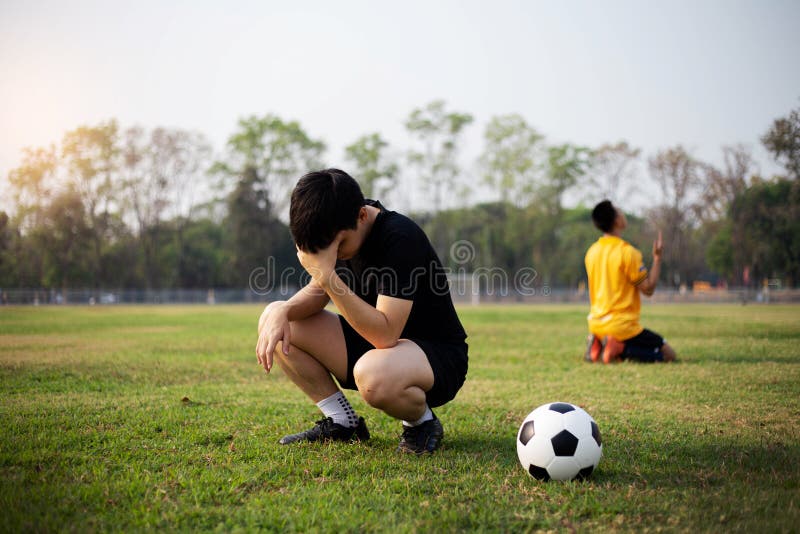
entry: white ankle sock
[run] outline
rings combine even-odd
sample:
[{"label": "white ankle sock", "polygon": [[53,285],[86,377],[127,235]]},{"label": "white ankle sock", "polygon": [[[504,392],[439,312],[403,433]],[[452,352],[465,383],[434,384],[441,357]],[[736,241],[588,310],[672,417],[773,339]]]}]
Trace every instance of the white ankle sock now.
[{"label": "white ankle sock", "polygon": [[326,417],[332,418],[333,422],[349,428],[357,426],[358,422],[358,417],[349,402],[340,390],[331,396],[316,403]]},{"label": "white ankle sock", "polygon": [[412,427],[421,425],[423,423],[433,419],[434,417],[433,413],[428,405],[426,403],[425,410],[422,416],[418,420],[414,421],[403,421],[403,425]]}]

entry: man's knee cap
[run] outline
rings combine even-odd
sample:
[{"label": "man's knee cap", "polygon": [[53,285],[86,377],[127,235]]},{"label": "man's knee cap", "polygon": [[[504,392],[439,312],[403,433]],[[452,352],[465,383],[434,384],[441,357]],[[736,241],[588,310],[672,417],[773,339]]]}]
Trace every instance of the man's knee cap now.
[{"label": "man's knee cap", "polygon": [[359,388],[366,387],[370,390],[379,390],[383,381],[381,373],[377,372],[376,366],[366,365],[361,365],[357,362],[353,369],[353,377]]},{"label": "man's knee cap", "polygon": [[384,359],[373,357],[373,351],[368,351],[355,363],[353,370],[354,378],[358,379],[359,377],[363,379],[372,378],[378,379],[377,378],[384,375]]},{"label": "man's knee cap", "polygon": [[363,386],[359,385],[359,391],[364,401],[371,406],[379,409],[383,407],[390,398],[390,397],[386,395],[380,387],[374,387],[368,384]]},{"label": "man's knee cap", "polygon": [[355,365],[353,371],[353,376],[359,391],[366,402],[372,406],[378,407],[393,397],[387,386],[391,386],[386,381],[381,369],[381,364],[379,362],[362,357]]}]

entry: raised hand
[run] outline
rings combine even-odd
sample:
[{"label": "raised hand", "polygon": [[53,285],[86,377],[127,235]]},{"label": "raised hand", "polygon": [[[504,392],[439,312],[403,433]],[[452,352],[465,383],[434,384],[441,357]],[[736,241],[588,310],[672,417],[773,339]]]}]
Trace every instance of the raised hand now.
[{"label": "raised hand", "polygon": [[662,255],[663,249],[662,233],[659,229],[658,233],[657,238],[654,242],[652,251],[654,260],[656,259],[660,260]]}]

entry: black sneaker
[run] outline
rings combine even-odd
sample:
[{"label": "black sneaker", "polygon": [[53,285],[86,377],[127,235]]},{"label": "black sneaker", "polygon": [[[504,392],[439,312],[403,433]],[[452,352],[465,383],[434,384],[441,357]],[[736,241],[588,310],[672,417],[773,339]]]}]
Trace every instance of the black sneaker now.
[{"label": "black sneaker", "polygon": [[420,455],[426,453],[433,453],[440,445],[444,434],[442,424],[435,415],[433,419],[425,422],[415,427],[403,426],[403,430],[398,447],[398,451]]},{"label": "black sneaker", "polygon": [[370,435],[365,423],[363,417],[359,417],[357,426],[350,428],[333,422],[332,418],[328,417],[316,422],[314,427],[308,430],[295,434],[285,436],[279,440],[279,444],[286,445],[300,441],[365,441],[369,439]]}]

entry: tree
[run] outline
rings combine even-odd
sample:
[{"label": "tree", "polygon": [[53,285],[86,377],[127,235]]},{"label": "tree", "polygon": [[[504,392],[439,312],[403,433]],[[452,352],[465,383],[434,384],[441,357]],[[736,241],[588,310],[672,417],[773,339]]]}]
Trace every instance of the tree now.
[{"label": "tree", "polygon": [[[152,133],[152,149],[156,151],[153,159],[155,174],[168,183],[168,208],[166,212],[171,220],[171,226],[174,231],[174,244],[175,256],[172,262],[175,282],[178,287],[197,287],[197,282],[205,278],[210,281],[219,278],[214,274],[217,269],[212,259],[200,261],[197,253],[201,248],[187,240],[185,233],[188,226],[192,224],[195,209],[199,202],[206,200],[209,194],[208,188],[211,148],[204,135],[183,130],[170,130],[159,128]],[[205,265],[209,271],[203,275],[198,274],[198,265]]]},{"label": "tree", "polygon": [[[14,191],[13,195],[16,205],[17,211],[9,226],[14,228],[8,249],[10,253],[3,262],[6,267],[18,277],[16,281],[19,287],[41,285],[44,268],[43,251],[25,241],[25,236],[41,226],[45,222],[44,206],[51,198],[58,169],[58,161],[56,146],[52,146],[45,148],[27,148],[23,150],[23,158],[20,166],[10,171],[9,182]],[[13,269],[10,265],[17,265]]]},{"label": "tree", "polygon": [[544,157],[542,143],[544,137],[528,124],[523,117],[517,114],[492,117],[486,127],[484,133],[485,148],[479,160],[483,171],[483,181],[497,191],[500,199],[503,203],[512,202],[520,207],[527,205],[535,191],[541,172]]},{"label": "tree", "polygon": [[175,240],[171,243],[174,250],[173,254],[183,260],[177,262],[179,267],[175,283],[181,288],[210,288],[222,286],[225,282],[223,270],[226,258],[223,226],[207,219],[190,220],[181,230],[183,235],[182,240]]},{"label": "tree", "polygon": [[585,175],[591,164],[591,151],[586,147],[566,143],[560,145],[550,146],[547,150],[546,183],[539,189],[539,197],[551,213],[560,213],[562,206],[562,200],[565,192],[576,185],[581,177]]},{"label": "tree", "polygon": [[389,160],[385,152],[388,144],[377,132],[362,136],[345,148],[346,158],[354,163],[357,177],[366,198],[382,198],[396,186],[397,182],[398,167],[396,163]]},{"label": "tree", "polygon": [[11,286],[18,286],[20,282],[19,277],[19,255],[17,250],[20,235],[18,230],[9,216],[5,211],[0,211],[0,289]]},{"label": "tree", "polygon": [[[136,220],[138,238],[142,253],[145,287],[149,289],[162,286],[161,279],[168,275],[163,270],[171,270],[177,274],[184,268],[182,230],[189,221],[198,197],[202,193],[210,149],[203,136],[182,130],[174,129],[156,128],[148,132],[138,126],[125,130],[122,152],[125,192],[125,201]],[[164,262],[160,256],[161,250],[165,244],[162,234],[166,220],[171,220],[169,238],[177,240],[176,254],[172,261]]]},{"label": "tree", "polygon": [[95,243],[95,235],[88,218],[82,196],[77,190],[70,188],[54,196],[45,210],[43,224],[32,232],[32,242],[44,253],[44,270],[42,282],[46,287],[56,287],[64,289],[71,287],[80,287],[92,282],[94,273],[90,264]]},{"label": "tree", "polygon": [[620,203],[627,199],[637,191],[637,164],[641,151],[637,148],[632,147],[625,141],[619,141],[614,144],[604,144],[592,151],[590,159],[591,176],[588,184],[591,188],[592,205],[600,199],[608,199],[616,203]]},{"label": "tree", "polygon": [[699,196],[701,183],[701,170],[705,164],[698,161],[681,146],[677,146],[659,152],[648,160],[651,176],[658,186],[661,194],[661,202],[647,211],[649,217],[655,228],[662,231],[664,236],[664,266],[662,270],[667,276],[667,281],[675,286],[689,282],[694,273],[702,271],[705,259],[699,243],[694,238],[693,229],[695,225],[696,203]]},{"label": "tree", "polygon": [[701,224],[697,231],[701,234],[701,238],[706,242],[705,251],[706,262],[711,269],[726,280],[731,280],[737,264],[741,265],[742,261],[739,252],[733,251],[733,242],[743,242],[747,229],[736,223],[730,217],[731,207],[735,199],[748,188],[754,169],[754,164],[751,153],[745,146],[723,146],[723,167],[719,168],[709,164],[701,164],[702,191],[699,202],[695,205],[696,215]]},{"label": "tree", "polygon": [[651,175],[661,191],[664,205],[686,213],[695,200],[694,194],[698,192],[698,188],[701,183],[700,172],[702,165],[685,150],[682,146],[678,146],[661,151],[649,160]]},{"label": "tree", "polygon": [[776,159],[784,165],[790,177],[795,179],[800,178],[800,109],[796,109],[791,111],[788,117],[780,118],[776,119],[771,127],[761,139],[766,148],[772,153]]},{"label": "tree", "polygon": [[733,224],[746,229],[743,239],[732,244],[735,267],[739,273],[746,267],[752,272],[752,280],[759,284],[764,277],[785,278],[789,286],[796,284],[800,278],[800,180],[778,179],[773,181],[756,183],[736,197],[732,205],[731,213]]},{"label": "tree", "polygon": [[741,145],[723,147],[723,167],[719,169],[709,164],[701,164],[699,168],[703,190],[701,194],[697,215],[701,221],[720,221],[727,218],[730,206],[734,199],[747,188],[755,167],[751,152],[745,147]]},{"label": "tree", "polygon": [[119,208],[114,188],[114,181],[118,169],[119,139],[117,122],[113,119],[94,126],[82,126],[66,133],[63,138],[61,146],[61,154],[71,189],[82,200],[92,244],[88,252],[88,269],[91,274],[90,283],[96,287],[100,276],[100,267],[102,263],[103,245],[111,239],[108,233],[113,215]]},{"label": "tree", "polygon": [[49,199],[54,185],[55,178],[58,168],[58,158],[55,145],[45,148],[24,148],[21,165],[9,172],[9,182],[14,190],[13,196],[17,209],[18,224],[23,231],[40,223],[41,215],[41,209]]},{"label": "tree", "polygon": [[[300,175],[311,169],[322,167],[321,157],[325,149],[324,143],[311,138],[297,122],[285,122],[272,114],[261,118],[252,116],[239,121],[238,130],[228,139],[228,154],[226,160],[214,164],[216,171],[236,180],[234,188],[227,198],[228,211],[225,224],[229,258],[229,283],[236,285],[247,284],[254,269],[263,268],[271,261],[277,271],[298,266],[287,228],[279,219],[288,215],[288,199],[290,191]],[[274,277],[278,272],[267,272],[269,277]],[[275,283],[273,278],[265,283]]]},{"label": "tree", "polygon": [[443,193],[457,191],[459,167],[457,162],[458,146],[461,134],[466,126],[473,122],[473,118],[471,114],[445,111],[445,101],[436,100],[421,108],[414,109],[405,122],[405,127],[417,144],[408,153],[409,164],[417,168],[424,189],[431,194],[434,211],[439,211],[443,204]]},{"label": "tree", "polygon": [[732,235],[732,225],[730,221],[726,220],[713,236],[706,249],[706,260],[710,268],[727,280],[734,275],[735,270],[734,255]]},{"label": "tree", "polygon": [[228,153],[226,159],[215,164],[214,171],[238,181],[244,180],[254,188],[265,192],[271,204],[279,207],[278,212],[284,216],[288,214],[288,199],[295,182],[305,172],[322,167],[321,158],[326,148],[322,141],[311,138],[296,121],[285,121],[276,116],[269,114],[262,117],[250,116],[239,120],[237,131],[228,138]]},{"label": "tree", "polygon": [[[228,213],[225,222],[229,252],[228,272],[230,284],[238,286],[247,285],[256,269],[274,267],[283,270],[292,260],[286,250],[293,251],[288,230],[278,219],[272,210],[272,205],[265,190],[253,186],[257,180],[253,167],[246,169],[244,175],[228,198]],[[274,284],[276,272],[266,272],[267,278],[261,283]]]}]

